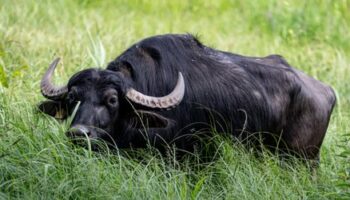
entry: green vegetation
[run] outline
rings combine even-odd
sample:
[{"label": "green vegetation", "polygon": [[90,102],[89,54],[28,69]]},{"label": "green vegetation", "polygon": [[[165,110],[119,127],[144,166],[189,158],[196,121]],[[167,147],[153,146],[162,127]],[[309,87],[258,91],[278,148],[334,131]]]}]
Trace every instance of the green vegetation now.
[{"label": "green vegetation", "polygon": [[[109,1],[67,0],[45,1],[23,0],[0,0],[0,199],[14,198],[23,199],[198,199],[350,199],[350,56],[350,0],[291,1],[283,0],[250,1],[236,0],[198,1],[129,0]],[[71,144],[64,134],[68,124],[58,122],[36,112],[35,105],[43,99],[38,88],[41,76],[50,62],[57,57],[62,57],[63,61],[56,72],[56,82],[63,83],[76,71],[93,66],[104,66],[129,46],[140,39],[157,34],[187,32],[197,34],[204,43],[216,48],[246,55],[263,56],[270,54],[281,54],[295,67],[320,80],[333,86],[338,96],[338,101],[321,151],[321,163],[316,176],[311,177],[308,169],[297,161],[282,165],[276,156],[265,153],[259,159],[238,145],[221,139],[214,140],[218,147],[215,161],[204,166],[192,160],[178,161],[171,158],[162,158],[149,149],[137,153],[142,159],[129,158],[124,151],[97,153]]]}]

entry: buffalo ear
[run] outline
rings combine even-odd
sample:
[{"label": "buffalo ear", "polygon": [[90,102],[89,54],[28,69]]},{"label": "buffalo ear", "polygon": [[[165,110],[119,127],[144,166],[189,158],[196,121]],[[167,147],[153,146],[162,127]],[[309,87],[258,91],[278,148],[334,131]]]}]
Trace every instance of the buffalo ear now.
[{"label": "buffalo ear", "polygon": [[39,103],[38,107],[40,111],[53,117],[57,119],[64,119],[68,117],[68,115],[67,106],[61,102],[57,101],[54,101],[48,100],[40,103]]},{"label": "buffalo ear", "polygon": [[132,121],[131,123],[133,128],[141,128],[139,129],[146,128],[167,128],[171,127],[174,123],[174,121],[163,116],[154,112],[142,110],[138,110],[137,109],[136,114],[132,119]]}]

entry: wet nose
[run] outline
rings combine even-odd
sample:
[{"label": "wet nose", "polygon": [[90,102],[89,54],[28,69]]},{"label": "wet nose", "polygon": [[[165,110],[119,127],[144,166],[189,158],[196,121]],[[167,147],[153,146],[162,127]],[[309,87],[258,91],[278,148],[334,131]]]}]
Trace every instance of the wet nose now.
[{"label": "wet nose", "polygon": [[66,135],[73,138],[80,137],[91,137],[92,133],[93,132],[86,127],[81,125],[77,125],[72,127],[66,132]]}]

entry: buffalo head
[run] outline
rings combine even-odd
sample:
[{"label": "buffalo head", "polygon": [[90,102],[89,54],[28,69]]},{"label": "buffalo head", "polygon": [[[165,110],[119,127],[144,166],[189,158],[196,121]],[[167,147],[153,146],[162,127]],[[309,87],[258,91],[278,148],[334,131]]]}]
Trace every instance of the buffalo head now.
[{"label": "buffalo head", "polygon": [[[59,119],[65,119],[70,115],[74,114],[70,128],[67,132],[67,135],[74,138],[85,137],[110,141],[114,139],[114,134],[122,130],[116,130],[116,125],[118,121],[123,120],[123,109],[121,102],[126,102],[143,107],[149,110],[156,109],[169,109],[179,104],[183,98],[185,89],[184,80],[181,73],[179,73],[177,84],[171,93],[162,97],[149,96],[134,89],[132,79],[120,71],[116,71],[91,68],[79,72],[70,78],[67,85],[61,86],[55,86],[52,82],[52,76],[60,58],[56,58],[51,64],[41,80],[41,94],[50,100],[42,102],[38,108],[45,113]],[[152,112],[144,112],[155,116]]]}]

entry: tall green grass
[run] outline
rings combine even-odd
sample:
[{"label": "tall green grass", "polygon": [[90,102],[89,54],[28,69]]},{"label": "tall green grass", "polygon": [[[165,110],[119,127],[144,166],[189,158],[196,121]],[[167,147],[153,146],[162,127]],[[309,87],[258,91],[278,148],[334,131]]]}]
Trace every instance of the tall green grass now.
[{"label": "tall green grass", "polygon": [[[87,199],[285,199],[350,199],[350,193],[350,132],[349,128],[350,114],[350,33],[350,2],[346,0],[295,1],[279,0],[256,1],[231,0],[205,1],[120,0],[116,1],[62,0],[50,1],[0,0],[0,199]],[[219,139],[212,140],[216,145],[215,161],[204,164],[191,159],[179,161],[170,156],[165,158],[150,149],[137,152],[137,156],[129,156],[124,150],[98,153],[72,144],[64,135],[69,123],[61,123],[40,114],[35,110],[35,105],[43,99],[39,90],[40,79],[50,61],[57,57],[63,58],[55,77],[57,83],[65,83],[74,72],[91,66],[102,67],[136,41],[155,34],[188,32],[199,35],[203,43],[213,47],[246,55],[263,56],[270,54],[281,54],[295,67],[324,82],[332,85],[336,92],[338,100],[321,152],[321,163],[316,176],[311,176],[307,167],[297,161],[287,164],[265,151],[259,158],[236,142]]]}]

